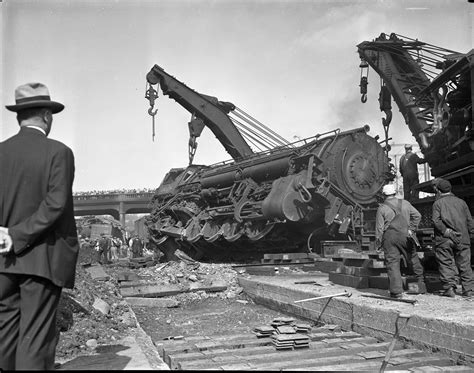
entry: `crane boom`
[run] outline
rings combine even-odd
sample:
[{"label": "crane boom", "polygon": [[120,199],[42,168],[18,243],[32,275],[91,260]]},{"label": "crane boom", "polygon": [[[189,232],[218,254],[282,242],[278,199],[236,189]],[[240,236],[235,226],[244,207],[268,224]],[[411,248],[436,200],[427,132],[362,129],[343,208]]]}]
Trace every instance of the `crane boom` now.
[{"label": "crane boom", "polygon": [[[441,176],[473,164],[474,156],[472,89],[474,78],[474,50],[464,54],[398,35],[393,33],[388,36],[384,33],[372,41],[365,41],[357,45],[359,55],[362,61],[360,68],[372,67],[382,79],[382,88],[386,88],[393,97],[409,128],[419,145],[432,170],[432,175]],[[366,93],[367,78],[361,75],[361,93]],[[382,107],[382,89],[381,91],[381,111]]]},{"label": "crane boom", "polygon": [[[252,150],[242,135],[238,130],[228,115],[230,111],[235,109],[234,105],[230,103],[220,101],[214,97],[201,94],[186,86],[186,85],[167,73],[159,65],[154,65],[146,77],[148,83],[151,85],[159,84],[163,93],[173,99],[193,115],[189,124],[191,137],[190,142],[198,136],[206,125],[214,134],[232,158],[236,160],[244,158],[253,154]],[[190,147],[190,162],[192,160]]]}]

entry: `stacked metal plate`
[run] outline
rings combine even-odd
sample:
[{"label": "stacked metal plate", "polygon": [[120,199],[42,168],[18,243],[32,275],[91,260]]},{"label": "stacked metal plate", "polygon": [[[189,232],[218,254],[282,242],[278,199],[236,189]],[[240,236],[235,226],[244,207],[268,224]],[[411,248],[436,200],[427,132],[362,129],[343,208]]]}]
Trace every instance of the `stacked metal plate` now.
[{"label": "stacked metal plate", "polygon": [[300,348],[305,348],[303,347],[309,348],[309,344],[310,340],[308,336],[296,333],[292,334],[276,334],[272,335],[271,339],[273,344],[277,350],[289,349]]},{"label": "stacked metal plate", "polygon": [[295,320],[294,318],[284,317],[278,317],[280,318],[276,318],[272,321],[271,325],[276,328],[276,327],[284,325],[291,325]]},{"label": "stacked metal plate", "polygon": [[275,329],[277,334],[295,334],[296,332],[295,328],[293,326],[287,325],[281,325],[283,326],[279,326]]},{"label": "stacked metal plate", "polygon": [[258,338],[262,338],[271,336],[275,331],[275,328],[271,326],[258,326],[253,329],[253,331],[256,335]]},{"label": "stacked metal plate", "polygon": [[311,329],[311,325],[307,324],[304,324],[301,323],[297,324],[293,324],[293,326],[296,332],[299,333],[308,333]]}]

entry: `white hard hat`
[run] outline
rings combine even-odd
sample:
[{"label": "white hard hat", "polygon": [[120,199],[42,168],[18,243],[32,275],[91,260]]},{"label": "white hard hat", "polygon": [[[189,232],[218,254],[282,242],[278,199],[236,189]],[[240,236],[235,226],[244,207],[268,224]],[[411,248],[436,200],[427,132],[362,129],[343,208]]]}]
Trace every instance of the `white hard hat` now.
[{"label": "white hard hat", "polygon": [[388,184],[384,186],[382,191],[384,195],[392,195],[396,194],[396,190],[394,185],[392,184]]}]

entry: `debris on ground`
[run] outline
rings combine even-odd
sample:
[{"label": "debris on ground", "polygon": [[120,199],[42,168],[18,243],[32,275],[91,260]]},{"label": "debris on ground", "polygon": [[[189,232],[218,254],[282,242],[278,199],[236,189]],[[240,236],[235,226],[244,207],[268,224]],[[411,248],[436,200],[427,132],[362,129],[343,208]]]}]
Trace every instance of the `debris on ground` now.
[{"label": "debris on ground", "polygon": [[[97,346],[113,344],[131,334],[137,326],[135,317],[128,303],[121,293],[121,287],[124,283],[174,285],[189,289],[209,286],[217,279],[226,285],[223,291],[210,292],[203,290],[191,291],[178,294],[172,297],[174,302],[170,307],[187,304],[194,301],[207,298],[234,299],[242,292],[242,288],[238,286],[237,275],[230,264],[208,264],[184,259],[163,263],[153,262],[152,267],[149,260],[143,261],[148,265],[132,268],[125,264],[131,260],[124,258],[107,265],[100,266],[96,263],[94,251],[81,249],[77,267],[75,285],[73,289],[63,289],[57,316],[57,323],[60,333],[56,353],[57,360],[68,360],[78,356],[95,354]],[[102,269],[108,276],[95,276],[94,274]],[[135,298],[139,302],[143,302],[143,298]],[[133,259],[132,264],[141,262]]]}]

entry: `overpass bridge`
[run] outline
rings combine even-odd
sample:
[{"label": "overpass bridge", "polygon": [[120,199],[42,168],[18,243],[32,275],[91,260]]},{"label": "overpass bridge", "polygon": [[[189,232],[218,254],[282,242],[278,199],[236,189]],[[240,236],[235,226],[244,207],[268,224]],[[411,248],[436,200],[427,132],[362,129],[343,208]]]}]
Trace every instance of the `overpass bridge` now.
[{"label": "overpass bridge", "polygon": [[75,195],[73,196],[74,202],[74,212],[75,216],[97,215],[112,215],[113,218],[120,221],[123,226],[125,226],[125,215],[127,214],[150,213],[151,209],[150,203],[154,193],[105,193],[107,194]]}]

